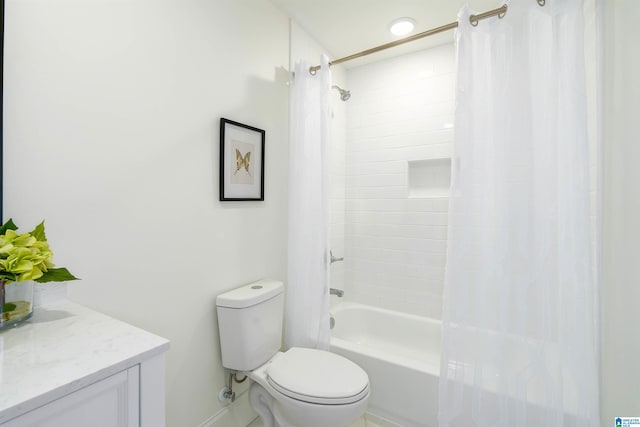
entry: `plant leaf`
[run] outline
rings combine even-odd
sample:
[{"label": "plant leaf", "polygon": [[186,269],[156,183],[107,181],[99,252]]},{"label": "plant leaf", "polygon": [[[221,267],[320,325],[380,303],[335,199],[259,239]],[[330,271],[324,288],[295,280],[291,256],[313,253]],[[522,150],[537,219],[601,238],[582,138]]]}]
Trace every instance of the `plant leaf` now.
[{"label": "plant leaf", "polygon": [[0,235],[5,235],[7,230],[17,230],[18,228],[14,223],[10,217],[0,228]]},{"label": "plant leaf", "polygon": [[46,238],[44,226],[44,219],[30,234],[34,237],[39,241],[46,241]]},{"label": "plant leaf", "polygon": [[76,280],[80,280],[71,274],[66,268],[63,267],[59,268],[49,268],[47,272],[44,272],[43,276],[34,280],[39,283],[52,282],[52,281],[56,282]]},{"label": "plant leaf", "polygon": [[5,303],[2,307],[2,312],[7,312],[15,310],[17,306],[15,304],[11,303]]}]

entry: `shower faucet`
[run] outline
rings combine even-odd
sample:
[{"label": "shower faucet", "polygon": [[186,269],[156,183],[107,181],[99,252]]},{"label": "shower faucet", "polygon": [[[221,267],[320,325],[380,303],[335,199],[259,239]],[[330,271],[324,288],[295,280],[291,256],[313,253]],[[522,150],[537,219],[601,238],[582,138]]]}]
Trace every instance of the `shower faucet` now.
[{"label": "shower faucet", "polygon": [[340,94],[340,98],[342,101],[346,101],[349,100],[351,95],[349,90],[345,90],[336,85],[333,85],[332,88],[338,90]]},{"label": "shower faucet", "polygon": [[336,258],[338,257],[333,256],[331,249],[330,252],[330,263],[333,264],[335,262],[343,261],[344,259],[344,257]]}]

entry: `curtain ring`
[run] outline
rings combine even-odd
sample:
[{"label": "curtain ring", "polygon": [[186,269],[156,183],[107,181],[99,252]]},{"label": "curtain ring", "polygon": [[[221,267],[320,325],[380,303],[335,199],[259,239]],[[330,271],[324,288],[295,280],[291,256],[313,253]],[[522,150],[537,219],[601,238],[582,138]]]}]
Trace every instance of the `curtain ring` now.
[{"label": "curtain ring", "polygon": [[537,0],[537,4],[538,2],[539,6],[543,7],[541,6],[545,6],[546,2],[546,0]]},{"label": "curtain ring", "polygon": [[309,68],[309,71],[310,75],[314,76],[316,75],[316,71],[313,66]]},{"label": "curtain ring", "polygon": [[478,20],[475,15],[470,15],[469,20],[471,25],[475,27],[477,26],[479,21]]},{"label": "curtain ring", "polygon": [[507,14],[506,10],[498,14],[498,18],[500,19],[504,18],[505,15],[506,17],[506,12]]}]

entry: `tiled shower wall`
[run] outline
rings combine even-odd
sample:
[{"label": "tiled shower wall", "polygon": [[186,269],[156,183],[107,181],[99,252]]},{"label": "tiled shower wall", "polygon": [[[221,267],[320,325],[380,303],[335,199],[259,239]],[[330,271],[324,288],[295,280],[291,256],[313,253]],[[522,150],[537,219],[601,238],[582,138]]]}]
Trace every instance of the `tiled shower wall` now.
[{"label": "tiled shower wall", "polygon": [[[353,95],[347,104],[347,119],[345,219],[345,241],[344,286],[347,300],[440,319],[446,255],[448,197],[417,197],[409,181],[410,164],[415,166],[420,161],[450,158],[452,148],[455,89],[455,46],[450,44],[351,69],[347,73],[348,87]],[[599,227],[601,143],[598,136],[600,131],[596,108],[597,87],[595,50],[592,31],[587,26],[587,85],[591,188],[591,208],[594,276],[599,276]]]},{"label": "tiled shower wall", "polygon": [[351,69],[347,73],[348,87],[352,95],[347,104],[346,186],[345,203],[345,241],[344,286],[348,300],[404,312],[440,318],[446,249],[448,199],[444,197],[416,197],[410,190],[409,175],[410,161],[450,158],[453,132],[455,69],[454,45],[450,44]]}]

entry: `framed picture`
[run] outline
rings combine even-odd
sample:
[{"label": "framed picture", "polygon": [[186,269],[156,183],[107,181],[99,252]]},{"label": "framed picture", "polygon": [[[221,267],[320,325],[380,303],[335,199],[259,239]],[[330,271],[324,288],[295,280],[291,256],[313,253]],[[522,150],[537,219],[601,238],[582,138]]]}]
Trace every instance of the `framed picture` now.
[{"label": "framed picture", "polygon": [[220,201],[264,201],[264,165],[265,131],[254,127],[223,118],[221,118],[220,125]]}]

